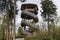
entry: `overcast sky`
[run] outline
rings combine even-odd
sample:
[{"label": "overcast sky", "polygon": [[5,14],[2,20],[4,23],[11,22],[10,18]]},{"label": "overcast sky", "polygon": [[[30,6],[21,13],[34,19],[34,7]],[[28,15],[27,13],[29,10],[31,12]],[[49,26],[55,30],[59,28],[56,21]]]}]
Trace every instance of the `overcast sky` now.
[{"label": "overcast sky", "polygon": [[[17,1],[17,5],[19,10],[18,14],[19,13],[16,17],[18,19],[16,20],[17,24],[21,22],[21,16],[20,18],[21,12],[20,7],[21,9],[21,4],[28,3],[30,3],[37,4],[39,9],[38,14],[39,12],[38,17],[40,21],[42,21],[42,17],[40,16],[41,12],[40,14],[41,7],[41,3],[40,5],[41,1],[42,0],[27,0],[27,1],[23,3],[19,1]],[[57,8],[56,12],[57,10],[57,15],[60,16],[59,12],[60,14],[60,0],[53,0],[54,4],[55,4]]]}]

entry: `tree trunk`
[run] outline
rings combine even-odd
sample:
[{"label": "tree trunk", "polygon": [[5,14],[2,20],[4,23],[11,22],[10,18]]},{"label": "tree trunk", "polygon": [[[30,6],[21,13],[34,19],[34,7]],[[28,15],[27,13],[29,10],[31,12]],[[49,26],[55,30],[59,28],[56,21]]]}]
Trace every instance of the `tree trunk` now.
[{"label": "tree trunk", "polygon": [[52,36],[51,27],[49,23],[50,22],[49,13],[48,14],[48,35],[50,40],[52,39]]},{"label": "tree trunk", "polygon": [[16,21],[15,23],[16,15],[15,17],[16,11],[16,0],[14,0],[14,29],[13,34],[14,32],[13,39],[14,40],[15,40],[15,28],[16,26],[15,27],[16,23],[15,25]]},{"label": "tree trunk", "polygon": [[[4,32],[5,29],[3,25],[3,38],[2,36],[3,40],[6,38],[4,38],[5,36],[5,30]],[[4,14],[3,24],[5,21],[5,16]]]},{"label": "tree trunk", "polygon": [[6,7],[7,19],[7,25],[6,30],[7,28],[6,33],[7,35],[6,40],[10,40],[10,34],[9,23],[9,10],[8,12],[9,8],[9,2],[8,4],[9,0],[6,0]]},{"label": "tree trunk", "polygon": [[50,31],[49,20],[49,13],[48,16],[48,24],[47,22],[48,26],[48,35],[50,35]]}]

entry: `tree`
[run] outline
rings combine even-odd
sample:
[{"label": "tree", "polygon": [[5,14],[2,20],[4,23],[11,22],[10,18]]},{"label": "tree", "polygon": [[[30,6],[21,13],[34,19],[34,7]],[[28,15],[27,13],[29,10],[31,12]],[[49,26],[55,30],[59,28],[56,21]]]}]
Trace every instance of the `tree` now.
[{"label": "tree", "polygon": [[[14,19],[14,32],[13,31],[14,35],[13,35],[13,40],[15,40],[15,27],[17,27],[15,26],[16,24],[15,24],[16,22],[15,21],[16,21],[15,19],[16,19],[16,16],[18,13],[17,13],[19,11],[17,10],[17,5],[16,5],[16,2],[17,0],[14,0],[14,2],[12,0],[8,0],[6,3],[7,3],[6,7],[8,7],[8,9],[7,10],[8,19],[9,21],[12,21],[12,19]],[[9,22],[8,22],[8,25],[9,25]],[[8,6],[10,6],[10,8]],[[9,5],[7,6],[7,5]]]},{"label": "tree", "polygon": [[[1,10],[0,11],[3,11],[1,12],[6,11],[6,15],[5,13],[6,17],[6,19],[7,23],[6,21],[7,25],[7,31],[6,29],[7,33],[7,40],[10,40],[8,39],[9,33],[9,26],[11,23],[12,19],[14,19],[14,4],[12,0],[0,0],[0,8]],[[16,15],[18,10],[17,10],[15,11],[15,15]],[[17,9],[17,6],[16,8]]]},{"label": "tree", "polygon": [[5,8],[6,0],[0,0],[0,11],[3,11]]},{"label": "tree", "polygon": [[[6,28],[8,29],[6,30],[7,31],[7,40],[10,40],[10,39],[8,39],[8,36],[9,36],[9,27],[12,22],[12,20],[14,19],[14,31],[15,31],[15,15],[19,14],[17,12],[19,11],[17,10],[17,5],[16,5],[16,2],[17,0],[14,0],[14,3],[13,0],[0,0],[0,11],[4,12],[3,11],[6,11],[6,14],[5,15],[6,15],[6,20],[7,22],[6,23],[7,23],[7,27]],[[15,32],[14,32],[15,33]],[[15,34],[14,35],[15,35]]]},{"label": "tree", "polygon": [[25,2],[27,0],[20,0],[21,2]]},{"label": "tree", "polygon": [[5,31],[7,24],[6,25],[5,15],[3,16],[2,14],[3,18],[2,16],[1,19],[2,21],[0,25],[0,29],[1,39],[0,40],[5,40],[6,36],[5,38],[5,32],[7,31]]},{"label": "tree", "polygon": [[49,23],[50,22],[53,20],[54,22],[54,16],[57,16],[56,11],[56,7],[54,3],[53,5],[53,2],[49,0],[43,0],[45,1],[41,1],[42,6],[42,10],[43,10],[41,14],[41,15],[44,19],[44,21],[47,21],[48,27],[48,33],[50,36],[50,29],[51,25],[50,27]]}]

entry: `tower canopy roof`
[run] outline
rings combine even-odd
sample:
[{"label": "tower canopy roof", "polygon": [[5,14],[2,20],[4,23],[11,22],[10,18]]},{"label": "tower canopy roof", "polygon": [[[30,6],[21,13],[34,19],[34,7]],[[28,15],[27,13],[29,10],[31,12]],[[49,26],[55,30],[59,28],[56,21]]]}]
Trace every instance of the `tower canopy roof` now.
[{"label": "tower canopy roof", "polygon": [[30,9],[34,9],[38,11],[38,6],[36,4],[26,3],[27,4],[22,4],[21,6],[21,10]]}]

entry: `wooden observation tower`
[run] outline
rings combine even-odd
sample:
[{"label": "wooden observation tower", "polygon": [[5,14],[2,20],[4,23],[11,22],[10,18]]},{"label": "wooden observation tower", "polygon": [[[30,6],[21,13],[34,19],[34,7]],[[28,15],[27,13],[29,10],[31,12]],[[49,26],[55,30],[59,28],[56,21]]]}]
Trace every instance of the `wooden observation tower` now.
[{"label": "wooden observation tower", "polygon": [[[21,26],[24,27],[24,32],[26,33],[25,29],[26,31],[26,26],[27,26],[34,29],[35,30],[36,29],[37,31],[38,27],[38,26],[34,24],[38,22],[38,17],[37,16],[38,12],[38,8],[36,4],[32,4],[28,3],[29,4],[22,4],[21,9],[22,12],[21,13],[22,22],[21,20]],[[33,21],[28,21],[31,20]]]}]

